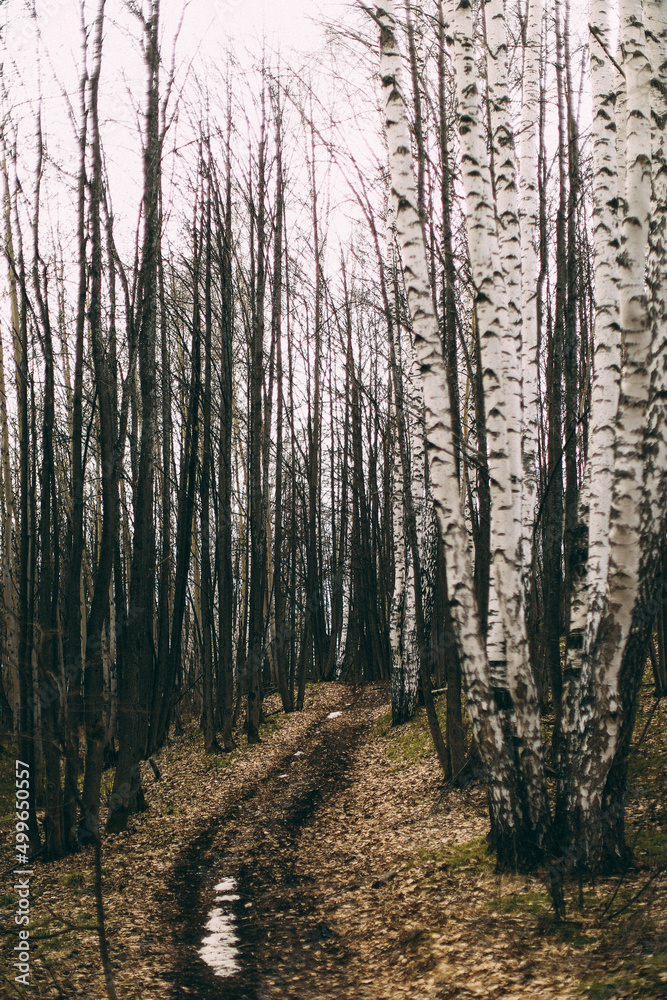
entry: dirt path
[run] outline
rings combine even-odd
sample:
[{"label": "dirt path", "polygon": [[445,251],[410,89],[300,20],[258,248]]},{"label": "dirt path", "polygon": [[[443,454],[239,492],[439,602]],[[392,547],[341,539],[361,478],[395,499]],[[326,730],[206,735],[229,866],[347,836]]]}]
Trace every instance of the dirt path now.
[{"label": "dirt path", "polygon": [[[192,726],[155,755],[162,778],[141,765],[148,810],[131,818],[127,831],[104,838],[103,883],[107,931],[118,1000],[461,1000],[622,1000],[667,999],[667,882],[663,876],[646,884],[657,863],[664,825],[636,851],[641,866],[627,876],[616,899],[618,907],[642,894],[610,924],[597,917],[618,886],[616,877],[585,886],[585,910],[579,911],[576,885],[568,889],[568,922],[556,925],[543,875],[497,875],[486,849],[488,814],[484,787],[442,792],[442,780],[422,713],[407,726],[391,730],[387,687],[308,686],[304,712],[270,717],[259,746],[247,747],[243,736],[231,758],[205,754],[202,735]],[[94,861],[91,847],[47,865],[37,862],[31,882],[35,992],[43,1000],[107,1000],[94,925]],[[645,743],[628,815],[628,838],[647,837],[646,816],[663,825],[666,716],[652,744]],[[218,907],[240,938],[238,973],[228,978],[217,977],[198,955],[212,910]],[[14,897],[0,894],[0,924],[13,925]],[[13,937],[0,934],[0,959],[11,970]],[[216,902],[220,882],[239,899]],[[12,857],[8,826],[3,839],[7,868]],[[653,709],[646,700],[639,731]],[[105,789],[110,792],[113,775],[105,774]],[[273,695],[266,711],[280,708]]]},{"label": "dirt path", "polygon": [[[317,989],[317,995],[343,996],[349,987],[346,950],[332,926],[317,919],[313,874],[309,874],[314,859],[307,856],[302,835],[323,805],[331,807],[349,785],[354,752],[372,724],[372,709],[378,702],[378,692],[365,689],[334,708],[341,713],[332,718],[324,711],[292,745],[279,761],[273,763],[262,778],[247,781],[223,815],[212,817],[207,828],[182,852],[169,883],[167,899],[176,902],[172,937],[177,958],[170,975],[174,998],[193,997],[209,1000],[255,1000],[265,996],[302,997],[314,979],[327,987]],[[233,878],[239,899],[226,906],[233,913],[240,942],[238,949],[239,972],[226,978],[217,975],[198,955],[207,918],[214,905],[216,883]]]}]

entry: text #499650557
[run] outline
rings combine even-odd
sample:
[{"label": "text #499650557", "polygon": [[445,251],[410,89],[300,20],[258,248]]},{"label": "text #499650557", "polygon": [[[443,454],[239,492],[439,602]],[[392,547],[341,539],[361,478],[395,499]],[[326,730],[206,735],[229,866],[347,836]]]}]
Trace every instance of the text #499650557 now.
[{"label": "text #499650557", "polygon": [[15,960],[12,964],[16,970],[15,981],[29,987],[30,961],[29,923],[30,919],[30,893],[29,882],[32,871],[28,868],[29,854],[29,811],[30,777],[29,765],[16,759],[16,867],[14,871],[15,879],[14,889],[17,894],[15,922],[18,928],[18,942],[14,947]]}]

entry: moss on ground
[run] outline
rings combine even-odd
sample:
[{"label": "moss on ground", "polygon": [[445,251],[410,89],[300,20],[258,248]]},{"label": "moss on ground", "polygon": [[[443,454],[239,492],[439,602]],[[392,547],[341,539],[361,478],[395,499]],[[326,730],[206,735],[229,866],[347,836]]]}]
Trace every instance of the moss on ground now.
[{"label": "moss on ground", "polygon": [[546,915],[552,906],[549,895],[542,891],[528,891],[523,893],[514,893],[510,895],[502,896],[488,904],[492,908],[503,913],[530,913],[538,915]]},{"label": "moss on ground", "polygon": [[61,880],[62,884],[73,889],[82,889],[85,885],[85,874],[78,869],[61,876]]},{"label": "moss on ground", "polygon": [[[409,765],[435,754],[424,707],[419,707],[414,718],[399,726],[393,728],[391,710],[380,717],[375,724],[374,735],[384,742],[386,755],[392,762],[400,766]],[[435,697],[436,710],[443,734],[446,730],[446,694]]]},{"label": "moss on ground", "polygon": [[629,962],[623,970],[611,975],[599,975],[582,979],[580,988],[582,996],[589,1000],[664,1000],[667,996],[667,974],[664,955],[657,955],[641,959],[637,963]]},{"label": "moss on ground", "polygon": [[645,826],[637,835],[634,850],[634,857],[637,864],[652,867],[667,867],[667,830],[661,827]]}]

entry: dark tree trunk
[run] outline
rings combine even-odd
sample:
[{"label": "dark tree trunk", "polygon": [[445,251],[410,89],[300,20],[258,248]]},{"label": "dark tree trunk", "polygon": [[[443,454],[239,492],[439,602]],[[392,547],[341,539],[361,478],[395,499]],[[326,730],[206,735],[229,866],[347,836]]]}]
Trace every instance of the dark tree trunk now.
[{"label": "dark tree trunk", "polygon": [[556,220],[556,296],[554,325],[548,324],[547,367],[547,410],[548,416],[547,475],[543,500],[544,509],[542,530],[544,570],[544,619],[542,653],[547,668],[556,718],[554,741],[558,746],[562,693],[562,677],[560,643],[563,622],[562,607],[562,555],[564,498],[562,461],[563,449],[563,429],[562,424],[564,349],[566,333],[566,314],[568,281],[566,236],[568,204],[567,189],[567,169],[566,118],[563,72],[563,47],[561,31],[557,22],[557,68],[559,123],[559,201]]},{"label": "dark tree trunk", "polygon": [[[29,389],[31,382],[28,360],[28,301],[21,233],[18,214],[16,189],[11,191],[7,173],[5,177],[7,203],[5,221],[6,254],[13,297],[17,306],[17,315],[13,316],[19,444],[19,511],[18,600],[17,614],[18,624],[19,740],[19,760],[29,767],[28,831],[30,856],[37,854],[41,845],[36,809],[38,786],[35,721],[35,710],[32,677],[32,656],[33,634],[32,606],[33,578],[31,570],[31,550],[33,546],[34,528],[31,512],[30,466],[31,462],[30,445],[31,429],[29,419]],[[19,187],[15,177],[16,149],[12,148],[11,154],[14,170],[14,187]],[[13,230],[16,236],[18,250],[14,253]]]},{"label": "dark tree trunk", "polygon": [[86,628],[85,708],[86,728],[86,761],[82,799],[83,813],[78,835],[80,841],[96,840],[99,834],[99,807],[105,736],[103,694],[103,630],[108,619],[110,587],[119,522],[118,485],[121,459],[117,420],[115,384],[116,364],[113,338],[105,351],[102,332],[102,246],[100,212],[102,196],[102,164],[98,116],[98,92],[101,58],[104,4],[101,2],[96,26],[94,69],[91,79],[91,108],[93,155],[93,174],[91,188],[91,287],[89,313],[91,345],[98,394],[99,416],[99,440],[102,471],[102,529],[93,596]]},{"label": "dark tree trunk", "polygon": [[572,89],[568,17],[566,4],[566,17],[562,27],[565,70],[565,105],[567,121],[567,241],[566,258],[567,285],[564,314],[564,353],[563,360],[565,391],[565,474],[563,543],[564,547],[563,624],[567,632],[573,583],[573,574],[576,570],[578,546],[578,475],[577,462],[578,440],[579,380],[577,342],[577,326],[579,291],[580,249],[577,244],[578,208],[580,183],[579,168],[579,145],[578,128],[573,106],[575,99]]},{"label": "dark tree trunk", "polygon": [[274,110],[276,117],[276,189],[272,309],[272,339],[275,343],[276,357],[276,436],[274,530],[274,560],[273,575],[275,638],[275,659],[277,679],[284,713],[292,711],[293,705],[290,696],[286,658],[286,631],[285,598],[282,575],[283,522],[283,401],[282,326],[283,260],[284,184],[282,165],[283,138],[282,131],[282,117],[279,92],[274,95]]},{"label": "dark tree trunk", "polygon": [[153,630],[154,621],[155,533],[153,515],[154,467],[156,429],[156,339],[158,263],[161,224],[159,214],[162,139],[159,124],[159,16],[160,0],[152,0],[151,15],[144,23],[144,50],[148,81],[148,99],[144,153],[144,230],[141,269],[139,279],[138,351],[141,400],[141,430],[137,484],[135,497],[132,563],[130,575],[127,639],[119,705],[119,752],[107,827],[109,831],[123,830],[130,814],[146,807],[138,762],[145,749],[141,737],[147,710],[148,680],[153,674],[154,648]]},{"label": "dark tree trunk", "polygon": [[212,281],[211,206],[212,197],[211,182],[212,163],[209,147],[207,164],[202,163],[202,172],[206,178],[205,227],[205,297],[204,304],[205,326],[204,353],[204,383],[202,399],[203,438],[202,459],[202,470],[200,491],[201,507],[201,596],[202,636],[203,698],[203,713],[205,748],[207,752],[216,752],[220,749],[216,738],[214,705],[212,637],[213,621],[213,593],[210,550],[210,491],[212,459],[211,438],[212,327]]},{"label": "dark tree trunk", "polygon": [[172,513],[171,476],[172,448],[172,423],[171,410],[172,404],[170,355],[164,283],[164,268],[161,258],[158,262],[159,271],[160,323],[161,345],[162,438],[162,458],[161,481],[162,488],[161,519],[161,551],[158,590],[158,621],[157,654],[154,678],[147,751],[151,753],[157,749],[155,741],[159,726],[164,701],[167,697],[166,680],[168,669],[170,637],[170,617],[173,580],[172,537],[171,522]]},{"label": "dark tree trunk", "polygon": [[77,238],[79,253],[79,280],[77,310],[74,379],[72,399],[71,464],[71,505],[70,538],[63,626],[63,655],[67,688],[67,719],[63,814],[63,831],[66,850],[73,851],[78,847],[76,832],[78,809],[79,747],[79,732],[82,716],[81,682],[82,678],[82,638],[81,579],[83,551],[83,503],[84,475],[82,449],[83,411],[83,368],[85,315],[87,280],[87,263],[85,237],[85,164],[87,141],[86,74],[80,82],[82,125],[79,139],[81,156],[78,183],[78,215]]},{"label": "dark tree trunk", "polygon": [[45,266],[40,276],[39,229],[43,151],[40,108],[38,112],[38,140],[33,236],[34,241],[33,284],[39,310],[40,327],[38,334],[44,360],[44,371],[39,533],[40,569],[37,599],[37,649],[42,746],[44,762],[44,853],[47,860],[62,856],[64,846],[62,819],[62,793],[60,773],[60,673],[58,649],[59,534],[54,457],[55,398],[54,389],[54,364],[51,325],[48,307],[47,273]]},{"label": "dark tree trunk", "polygon": [[[227,164],[225,204],[224,211],[216,192],[216,224],[218,259],[221,286],[220,437],[218,460],[218,505],[217,570],[219,593],[219,649],[217,687],[217,708],[225,752],[233,749],[233,622],[234,590],[232,552],[232,511],[231,506],[232,470],[233,388],[232,382],[233,330],[233,318],[231,202],[231,166],[228,159]],[[232,119],[228,116],[228,135]]]},{"label": "dark tree trunk", "polygon": [[266,512],[263,494],[262,466],[263,434],[270,432],[262,423],[262,390],[264,366],[265,241],[266,160],[265,122],[263,117],[258,159],[257,205],[251,206],[256,225],[256,245],[254,249],[252,313],[250,337],[250,382],[249,499],[250,541],[251,556],[249,606],[249,641],[247,673],[247,734],[249,743],[259,743],[259,729],[261,710],[260,678],[264,652],[264,603],[266,580]]}]

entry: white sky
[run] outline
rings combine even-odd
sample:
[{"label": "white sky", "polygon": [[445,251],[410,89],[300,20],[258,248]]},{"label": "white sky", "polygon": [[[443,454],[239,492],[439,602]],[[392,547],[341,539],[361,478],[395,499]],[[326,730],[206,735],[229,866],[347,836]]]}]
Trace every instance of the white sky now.
[{"label": "white sky", "polygon": [[[353,0],[340,0],[162,0],[161,17],[163,36],[168,43],[185,8],[180,50],[183,55],[195,53],[199,47],[208,55],[219,43],[234,39],[247,45],[257,42],[264,36],[270,48],[293,48],[306,52],[316,51],[322,43],[322,31],[315,22],[320,15],[328,19],[344,17]],[[79,50],[79,0],[35,0],[44,43],[55,58],[66,58],[68,51]],[[34,37],[30,24],[30,17],[22,0],[10,0],[3,9],[3,21],[6,26],[5,40],[11,54],[32,50]],[[105,13],[106,23],[127,21],[123,0],[107,0]],[[97,7],[97,0],[86,0],[87,20],[92,23]]]},{"label": "white sky", "polygon": [[[78,88],[83,58],[79,0],[36,0],[40,42],[24,0],[7,0],[2,9],[4,25],[0,52],[11,122],[10,141],[16,129],[19,177],[23,191],[25,253],[32,258],[32,234],[28,223],[34,201],[34,157],[38,95],[42,94],[42,123],[47,159],[40,200],[40,246],[44,255],[56,244],[62,248],[68,299],[73,304],[78,288],[75,195],[79,150],[63,93],[68,95],[78,129],[80,120]],[[347,100],[347,88],[354,90],[354,68],[346,68],[343,80],[327,81],[323,30],[316,18],[344,22],[355,0],[181,0],[161,0],[162,89],[171,63],[173,40],[185,5],[185,14],[177,46],[177,81],[182,84],[187,69],[218,98],[217,119],[224,122],[226,52],[230,52],[251,78],[232,80],[238,112],[238,145],[246,157],[245,110],[252,116],[252,64],[257,65],[264,40],[268,54],[279,50],[283,66],[306,67],[303,80],[322,76],[326,85],[321,100],[358,131],[356,102]],[[114,215],[114,237],[123,262],[132,267],[142,187],[141,118],[146,106],[146,73],[141,50],[141,26],[127,10],[124,0],[106,0],[104,42],[100,88],[100,125]],[[179,120],[168,136],[163,179],[165,204],[173,209],[166,236],[177,252],[184,251],[181,210],[187,205],[193,157],[172,155],[173,146],[189,146],[198,109],[189,103],[196,89],[194,82],[190,92],[179,103]],[[288,221],[294,257],[303,254],[306,274],[310,259],[310,218],[300,219],[299,190],[309,191],[302,148],[292,131],[285,153],[286,174],[295,191]],[[317,158],[321,168],[320,225],[323,229],[327,203],[351,199],[348,187],[331,173],[326,152],[318,147]],[[332,230],[327,248],[337,269],[340,258],[340,243],[347,247],[357,207],[332,210]],[[9,319],[5,277],[0,273],[0,333],[7,343]],[[375,137],[372,127],[364,129],[356,155],[361,160]],[[86,0],[86,21],[92,29],[99,0]],[[288,105],[285,119],[301,120]],[[88,65],[91,69],[92,36],[89,40]],[[374,87],[370,93],[372,111],[377,94]],[[245,158],[237,164],[237,172],[247,167]]]},{"label": "white sky", "polygon": [[[222,33],[233,35],[237,38],[260,38],[264,33],[270,45],[286,46],[311,51],[319,47],[321,40],[321,30],[311,21],[320,9],[326,8],[326,16],[333,16],[336,9],[344,6],[336,0],[328,0],[327,4],[315,3],[311,0],[210,0],[193,0],[187,19],[194,25],[204,26],[207,20]],[[176,7],[179,1],[169,0],[171,6]]]},{"label": "white sky", "polygon": [[[176,49],[177,91],[188,73],[219,94],[219,108],[225,107],[224,81],[225,51],[232,50],[240,66],[249,67],[261,52],[263,41],[269,53],[279,51],[283,61],[298,65],[317,62],[325,37],[317,18],[344,20],[354,0],[161,0],[162,87],[166,81],[179,21],[183,18]],[[47,152],[51,161],[74,177],[77,170],[78,147],[62,93],[67,92],[77,120],[79,116],[78,88],[82,47],[79,0],[35,0],[41,39],[38,47],[34,24],[23,0],[9,0],[3,7],[2,60],[11,118],[17,128],[24,187],[31,187],[31,150],[34,142],[38,79],[41,75],[42,115]],[[124,0],[106,0],[100,103],[102,138],[116,220],[116,235],[126,247],[133,245],[142,178],[139,120],[145,108],[145,70],[141,48],[141,25],[128,11]],[[68,223],[60,210],[60,199],[51,200],[45,179],[43,191],[47,201],[43,213],[44,222],[57,228]],[[167,141],[179,143],[190,137],[186,110],[180,109],[180,123]],[[85,0],[86,20],[92,27],[99,0]],[[240,82],[233,88],[237,99],[245,86]],[[38,72],[35,55],[39,47],[41,64]],[[147,0],[139,0],[139,6],[147,7]]]}]

